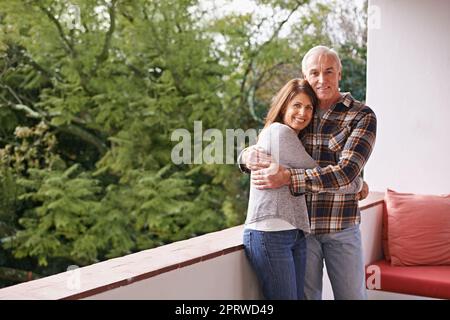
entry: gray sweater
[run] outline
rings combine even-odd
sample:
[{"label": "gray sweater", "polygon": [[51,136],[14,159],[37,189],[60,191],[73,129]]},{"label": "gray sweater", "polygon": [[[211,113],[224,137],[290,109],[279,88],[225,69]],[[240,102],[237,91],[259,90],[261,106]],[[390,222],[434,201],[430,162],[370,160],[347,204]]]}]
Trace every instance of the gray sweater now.
[{"label": "gray sweater", "polygon": [[[306,232],[310,232],[305,196],[293,196],[288,186],[284,186],[280,188],[259,190],[251,183],[246,223],[247,224],[270,218],[277,218],[285,220],[297,228]],[[318,166],[316,162],[306,151],[295,131],[289,127],[283,124],[275,122],[261,132],[258,139],[257,145],[261,147],[265,150],[272,156],[275,162],[289,168],[314,168]],[[362,183],[362,179],[356,178],[349,186],[339,189],[336,193],[356,193],[360,190]]]}]

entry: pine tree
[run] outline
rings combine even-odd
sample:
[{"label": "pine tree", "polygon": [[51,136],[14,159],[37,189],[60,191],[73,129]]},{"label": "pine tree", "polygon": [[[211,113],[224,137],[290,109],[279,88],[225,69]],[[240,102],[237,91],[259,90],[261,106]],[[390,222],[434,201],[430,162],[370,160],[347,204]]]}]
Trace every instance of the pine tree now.
[{"label": "pine tree", "polygon": [[[0,1],[0,236],[2,247],[0,254],[0,284],[7,285],[33,277],[65,271],[68,265],[76,264],[81,266],[243,223],[247,205],[249,181],[233,164],[173,164],[170,153],[177,142],[170,140],[175,129],[184,129],[193,134],[195,121],[201,121],[204,130],[215,127],[225,136],[225,129],[260,128],[273,94],[290,78],[299,76],[299,58],[315,43],[338,44],[327,32],[326,17],[332,9],[324,4],[291,25],[291,33],[281,37],[283,31],[310,1],[259,0],[255,2],[274,13],[268,18],[253,13],[228,13],[221,16],[212,15],[196,0],[112,0],[108,1],[74,0]],[[359,70],[364,63],[365,46],[350,40],[342,45],[345,68]],[[364,71],[346,82],[345,86],[363,87]],[[307,33],[312,27],[319,31],[314,34]]]}]

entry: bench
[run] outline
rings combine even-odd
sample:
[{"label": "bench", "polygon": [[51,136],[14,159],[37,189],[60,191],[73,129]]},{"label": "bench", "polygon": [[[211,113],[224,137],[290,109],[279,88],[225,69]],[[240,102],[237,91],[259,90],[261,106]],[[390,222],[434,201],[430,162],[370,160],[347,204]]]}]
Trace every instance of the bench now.
[{"label": "bench", "polygon": [[[396,256],[394,265],[386,259],[390,247],[383,243],[388,234],[385,229],[390,227],[387,223],[389,206],[386,202],[386,197],[383,197],[383,202],[372,210],[365,210],[362,214],[361,229],[366,268],[366,284],[369,299],[450,299],[450,265],[445,262],[444,258],[432,256],[436,247],[425,247],[416,249],[424,251],[425,255],[417,253],[418,265],[398,265],[402,264],[414,264],[414,248],[408,246],[408,241],[402,240],[403,247],[396,247],[396,252],[403,250],[407,253],[411,252],[411,256],[402,257],[400,254],[401,262]],[[450,197],[444,196],[444,205],[438,209],[446,211],[446,217],[450,218]],[[450,235],[449,223],[446,219],[443,223],[435,224],[440,226],[439,232]],[[420,259],[429,259],[434,259],[438,262],[432,265],[420,264]],[[426,234],[415,233],[419,239],[423,235],[426,246]],[[426,218],[433,213],[435,208],[430,208]],[[444,239],[443,245],[447,245],[450,240],[450,237]],[[433,231],[423,226],[424,233]],[[409,224],[403,227],[414,231]],[[447,250],[447,255],[450,255],[450,244]],[[411,239],[413,246],[415,240]],[[445,252],[445,246],[441,249]],[[395,209],[399,207],[397,203]],[[439,218],[443,218],[442,213]],[[429,223],[425,220],[424,224]],[[398,224],[397,220],[393,222]]]}]

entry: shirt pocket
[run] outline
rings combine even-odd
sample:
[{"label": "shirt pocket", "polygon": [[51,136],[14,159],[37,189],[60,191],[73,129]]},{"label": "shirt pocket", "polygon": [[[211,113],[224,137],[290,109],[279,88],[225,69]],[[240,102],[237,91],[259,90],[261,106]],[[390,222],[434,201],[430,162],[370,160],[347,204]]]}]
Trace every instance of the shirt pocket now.
[{"label": "shirt pocket", "polygon": [[351,130],[350,126],[340,127],[335,133],[334,132],[331,136],[329,140],[328,145],[329,149],[334,152],[341,152],[344,147],[348,137],[349,137]]}]

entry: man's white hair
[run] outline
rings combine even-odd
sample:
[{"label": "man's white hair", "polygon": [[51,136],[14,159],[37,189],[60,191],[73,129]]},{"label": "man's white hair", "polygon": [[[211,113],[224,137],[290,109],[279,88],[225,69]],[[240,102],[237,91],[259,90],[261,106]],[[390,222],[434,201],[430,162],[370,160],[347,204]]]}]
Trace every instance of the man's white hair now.
[{"label": "man's white hair", "polygon": [[306,74],[306,70],[308,59],[314,54],[320,53],[321,54],[329,55],[333,56],[338,64],[339,70],[340,72],[342,69],[342,64],[338,54],[334,49],[324,46],[320,45],[312,48],[307,52],[303,58],[302,63],[302,72],[304,76]]}]

